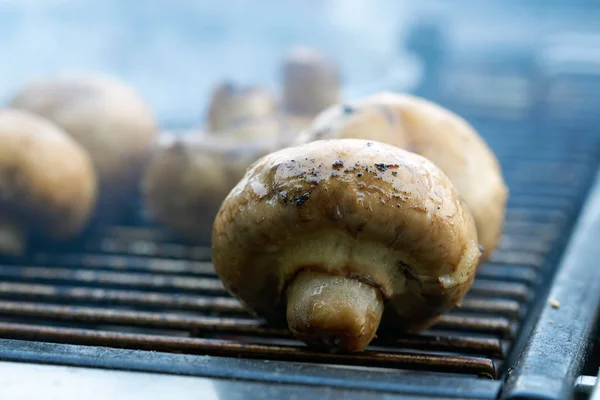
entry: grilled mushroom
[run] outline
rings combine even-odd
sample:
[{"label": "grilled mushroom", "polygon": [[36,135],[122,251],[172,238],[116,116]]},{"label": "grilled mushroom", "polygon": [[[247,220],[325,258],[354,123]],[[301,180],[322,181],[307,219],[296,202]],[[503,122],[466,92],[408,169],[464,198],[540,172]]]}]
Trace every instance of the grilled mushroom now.
[{"label": "grilled mushroom", "polygon": [[257,87],[249,87],[237,85],[231,82],[224,82],[216,86],[212,94],[208,112],[208,122],[207,131],[215,133],[227,132],[236,129],[241,126],[246,126],[256,120],[264,120],[274,116],[276,110],[275,101],[267,91]]},{"label": "grilled mushroom", "polygon": [[338,102],[340,94],[339,73],[336,66],[315,49],[304,47],[299,47],[292,50],[284,62],[282,74],[283,84],[283,109],[285,113],[307,117],[313,117],[326,108]]},{"label": "grilled mushroom", "polygon": [[193,134],[164,137],[146,169],[142,182],[142,190],[144,207],[149,216],[171,228],[182,237],[194,242],[205,244],[210,242],[213,221],[222,201],[245,173],[247,167],[262,156],[274,150],[274,143],[262,141],[243,141],[233,138],[206,136]]},{"label": "grilled mushroom", "polygon": [[215,268],[228,290],[250,309],[273,323],[286,321],[295,336],[307,343],[341,351],[362,351],[373,338],[379,326],[385,305],[390,307],[382,317],[387,329],[408,332],[420,330],[433,323],[440,314],[456,306],[470,286],[481,254],[472,217],[448,178],[431,162],[420,156],[383,143],[352,139],[315,142],[274,152],[256,162],[223,202],[213,227],[213,260]]},{"label": "grilled mushroom", "polygon": [[38,235],[57,240],[68,239],[78,234],[85,224],[95,201],[96,187],[96,179],[92,163],[86,151],[65,133],[50,122],[38,116],[21,111],[3,108],[0,112],[0,253],[17,255],[25,251],[27,239],[32,235]]},{"label": "grilled mushroom", "polygon": [[142,168],[156,136],[156,122],[150,110],[133,90],[118,80],[103,76],[79,76],[40,80],[30,83],[11,100],[11,107],[22,109],[41,115],[53,122],[69,134],[89,152],[97,172],[102,192],[118,198],[117,192],[121,189],[130,187],[139,180]]},{"label": "grilled mushroom", "polygon": [[333,106],[316,117],[312,125],[299,135],[295,143],[299,144],[322,139],[358,138],[377,140],[410,150],[431,160],[447,175],[465,201],[475,220],[480,244],[484,247],[484,260],[497,246],[503,225],[506,201],[508,192],[496,157],[477,133],[466,121],[450,111],[423,99],[408,95],[401,95],[389,93],[381,93],[357,101]]}]

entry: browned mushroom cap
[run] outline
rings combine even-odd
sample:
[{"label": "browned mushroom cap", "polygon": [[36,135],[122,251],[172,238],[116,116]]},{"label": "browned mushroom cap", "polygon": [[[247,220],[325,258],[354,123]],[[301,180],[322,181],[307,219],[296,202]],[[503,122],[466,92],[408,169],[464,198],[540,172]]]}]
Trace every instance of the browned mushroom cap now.
[{"label": "browned mushroom cap", "polygon": [[465,120],[450,111],[428,101],[413,96],[388,93],[381,93],[357,101],[331,107],[315,118],[313,125],[300,134],[296,141],[297,144],[323,139],[357,138],[377,140],[410,150],[431,160],[445,173],[461,194],[475,219],[480,244],[484,247],[484,259],[497,247],[503,225],[506,200],[508,192],[496,157],[477,133]]},{"label": "browned mushroom cap", "polygon": [[314,116],[326,108],[338,102],[340,94],[339,73],[336,66],[315,49],[304,47],[299,47],[292,50],[284,62],[282,74],[283,78],[283,107],[286,112],[295,115]]},{"label": "browned mushroom cap", "polygon": [[274,98],[266,91],[258,87],[242,86],[229,82],[223,82],[214,89],[208,111],[208,120],[207,131],[218,133],[232,130],[241,125],[246,125],[256,119],[267,119],[275,114],[276,107]]},{"label": "browned mushroom cap", "polygon": [[422,157],[387,144],[352,139],[315,142],[274,152],[256,162],[223,202],[213,227],[213,260],[216,270],[229,291],[255,312],[273,322],[285,320],[295,336],[306,342],[346,351],[360,351],[372,340],[379,325],[385,303],[395,312],[384,316],[395,330],[408,332],[424,328],[442,313],[456,306],[471,284],[480,254],[475,227],[471,216],[450,181],[434,164]]},{"label": "browned mushroom cap", "polygon": [[41,234],[53,239],[68,239],[80,232],[86,222],[95,201],[96,187],[96,179],[91,160],[85,150],[66,134],[50,122],[40,117],[22,111],[3,109],[0,113],[0,253],[18,254],[24,251],[28,234]]},{"label": "browned mushroom cap", "polygon": [[89,76],[85,77],[62,77],[32,82],[17,94],[10,103],[12,107],[26,110],[44,116],[68,133],[88,151],[95,165],[100,183],[113,189],[122,186],[130,186],[139,179],[142,164],[146,158],[156,136],[156,122],[148,107],[132,89],[116,79],[102,76]]},{"label": "browned mushroom cap", "polygon": [[205,244],[210,242],[213,221],[222,201],[244,174],[247,167],[259,158],[275,149],[270,142],[246,141],[222,137],[200,136],[192,134],[188,135],[166,137],[162,139],[149,164],[142,180],[142,188],[144,207],[149,216],[171,228],[177,233],[190,241]]}]

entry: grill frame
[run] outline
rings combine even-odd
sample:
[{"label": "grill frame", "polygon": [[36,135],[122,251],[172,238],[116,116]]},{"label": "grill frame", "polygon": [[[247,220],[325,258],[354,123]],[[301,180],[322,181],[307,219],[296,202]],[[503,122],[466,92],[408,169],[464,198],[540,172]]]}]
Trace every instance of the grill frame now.
[{"label": "grill frame", "polygon": [[577,377],[582,371],[598,329],[597,322],[600,318],[600,269],[598,263],[600,252],[597,241],[600,236],[600,169],[599,167],[593,187],[578,221],[577,228],[570,239],[570,243],[548,293],[541,305],[542,310],[536,322],[535,327],[522,352],[508,375],[501,396],[501,400],[528,398],[563,399],[572,397]]},{"label": "grill frame", "polygon": [[361,390],[408,395],[412,394],[440,398],[458,398],[491,399],[496,397],[502,385],[502,381],[434,373],[420,374],[413,371],[399,370],[390,371],[375,369],[371,371],[334,368],[317,364],[305,364],[294,362],[277,363],[227,357],[202,356],[97,347],[35,342],[5,339],[0,339],[0,361],[14,361],[85,367],[179,375],[260,382],[263,390],[268,390],[271,384],[292,384],[306,386]]}]

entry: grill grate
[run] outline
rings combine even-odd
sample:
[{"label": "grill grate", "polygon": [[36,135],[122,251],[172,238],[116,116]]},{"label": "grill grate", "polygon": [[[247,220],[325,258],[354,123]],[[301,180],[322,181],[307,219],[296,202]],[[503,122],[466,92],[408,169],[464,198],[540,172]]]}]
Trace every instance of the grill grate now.
[{"label": "grill grate", "polygon": [[262,321],[247,314],[237,301],[227,295],[210,262],[210,249],[178,243],[166,230],[147,225],[110,227],[95,231],[77,243],[53,250],[43,246],[23,258],[2,260],[0,268],[0,338],[220,356],[455,373],[498,379],[505,373],[508,358],[527,325],[528,318],[545,288],[595,170],[598,153],[597,139],[581,131],[576,139],[551,131],[540,137],[518,125],[512,126],[489,121],[478,128],[498,154],[511,192],[505,229],[500,247],[489,262],[480,268],[476,281],[460,308],[442,317],[438,324],[420,335],[397,338],[377,337],[367,352],[353,355],[331,354],[312,351],[293,339],[286,330],[265,326]]}]

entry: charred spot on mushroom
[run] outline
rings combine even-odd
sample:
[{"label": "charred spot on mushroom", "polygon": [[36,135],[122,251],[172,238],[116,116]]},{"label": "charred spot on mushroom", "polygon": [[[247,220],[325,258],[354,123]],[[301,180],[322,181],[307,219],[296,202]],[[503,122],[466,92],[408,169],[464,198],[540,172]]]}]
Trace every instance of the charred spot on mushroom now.
[{"label": "charred spot on mushroom", "polygon": [[305,203],[308,199],[309,199],[310,195],[309,193],[305,193],[295,198],[295,203],[298,207]]},{"label": "charred spot on mushroom", "polygon": [[385,172],[387,169],[388,168],[386,164],[382,163],[376,163],[375,166],[380,172]]},{"label": "charred spot on mushroom", "polygon": [[332,164],[332,168],[338,170],[344,167],[344,162],[341,160],[337,160]]},{"label": "charred spot on mushroom", "polygon": [[360,171],[358,174],[357,172],[357,177],[362,177],[363,175]]}]

